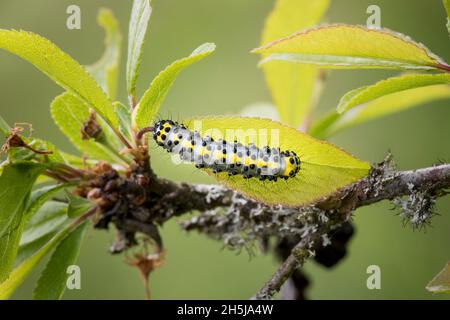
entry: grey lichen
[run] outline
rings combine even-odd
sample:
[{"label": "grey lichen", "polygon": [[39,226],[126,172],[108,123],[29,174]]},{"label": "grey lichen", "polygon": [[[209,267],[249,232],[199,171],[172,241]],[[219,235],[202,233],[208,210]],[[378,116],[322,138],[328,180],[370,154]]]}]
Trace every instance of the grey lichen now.
[{"label": "grey lichen", "polygon": [[435,210],[436,196],[431,192],[427,190],[416,190],[413,184],[408,185],[410,192],[408,196],[397,198],[392,201],[396,208],[400,209],[400,215],[405,225],[406,224],[410,224],[415,229],[422,229],[431,224],[431,220],[436,214]]},{"label": "grey lichen", "polygon": [[384,187],[395,179],[397,175],[396,165],[393,158],[393,155],[389,152],[385,157],[383,161],[372,166],[370,174],[368,177],[368,188],[363,191],[367,192],[372,191],[374,197],[378,196],[380,191],[384,189]]},{"label": "grey lichen", "polygon": [[[322,236],[321,231],[325,224],[332,228],[334,224],[339,225],[337,221],[342,218],[334,210],[328,211],[320,209],[315,206],[307,206],[300,208],[287,208],[280,206],[276,206],[268,207],[259,203],[249,202],[242,199],[234,199],[233,204],[228,208],[219,208],[203,212],[180,223],[183,229],[189,231],[195,230],[217,240],[222,240],[227,247],[240,250],[244,247],[253,246],[255,241],[265,242],[267,238],[274,236],[278,238],[291,237],[300,237],[306,239],[316,239],[315,234],[319,238],[326,244],[328,239]],[[315,240],[310,243],[306,244],[307,248],[313,249]]]}]

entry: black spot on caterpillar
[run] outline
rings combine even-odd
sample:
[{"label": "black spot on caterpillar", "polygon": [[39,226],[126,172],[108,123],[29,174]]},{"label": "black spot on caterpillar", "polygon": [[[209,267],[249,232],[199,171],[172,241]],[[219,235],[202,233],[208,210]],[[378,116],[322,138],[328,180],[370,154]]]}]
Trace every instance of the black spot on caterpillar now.
[{"label": "black spot on caterpillar", "polygon": [[203,137],[197,132],[192,132],[183,125],[171,120],[161,120],[154,125],[153,132],[153,138],[158,144],[169,152],[179,154],[182,160],[189,161],[195,164],[196,168],[205,168],[213,170],[214,173],[227,172],[229,176],[238,175],[242,175],[245,179],[254,178],[261,180],[277,181],[278,178],[287,179],[295,177],[299,171],[301,162],[296,153],[292,151],[282,151],[278,148],[271,148],[267,146],[259,149],[255,144],[244,145],[236,141],[231,143],[224,140],[220,140],[216,141],[212,138],[208,136]]}]

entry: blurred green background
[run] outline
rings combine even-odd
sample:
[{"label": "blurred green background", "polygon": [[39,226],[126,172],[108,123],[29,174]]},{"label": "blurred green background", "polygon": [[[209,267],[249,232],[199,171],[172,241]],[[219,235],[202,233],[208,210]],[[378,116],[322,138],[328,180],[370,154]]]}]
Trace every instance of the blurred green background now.
[{"label": "blurred green background", "polygon": [[[154,0],[149,34],[147,38],[139,82],[139,93],[143,92],[156,73],[175,59],[185,56],[201,43],[209,41],[218,44],[216,53],[183,73],[176,82],[161,110],[161,116],[177,119],[194,115],[237,113],[246,105],[256,102],[271,102],[261,71],[257,67],[258,57],[248,52],[258,45],[265,17],[273,6],[273,0],[189,0]],[[437,210],[440,214],[425,231],[414,231],[409,227],[404,227],[388,202],[357,210],[354,217],[357,231],[350,244],[347,257],[335,269],[327,270],[309,261],[305,269],[312,282],[307,295],[313,299],[445,299],[449,296],[433,296],[424,289],[426,284],[450,259],[450,197],[439,201]],[[162,231],[167,251],[166,265],[151,275],[150,284],[154,299],[182,298],[225,299],[251,297],[279,265],[273,256],[260,254],[250,259],[245,251],[239,254],[224,248],[222,244],[200,235],[183,233],[175,221],[164,226]],[[391,149],[400,170],[429,166],[441,160],[450,161],[450,101],[440,101],[351,129],[334,137],[332,141],[339,146],[370,162],[379,162]],[[0,27],[30,30],[49,38],[83,64],[89,64],[97,60],[103,52],[103,33],[96,23],[97,10],[102,6],[111,8],[122,23],[122,32],[126,35],[131,1],[69,0],[0,0]],[[0,52],[0,113],[11,125],[15,122],[32,122],[37,136],[53,141],[67,151],[75,152],[50,119],[49,104],[62,90],[29,64],[5,52]],[[332,2],[325,21],[364,24],[367,18],[366,9],[370,4],[380,5],[382,12],[382,26],[410,35],[413,39],[426,44],[433,52],[450,61],[450,40],[445,27],[445,14],[440,0],[404,0],[340,0]],[[106,251],[114,238],[114,232],[90,230],[83,246],[79,261],[82,272],[82,290],[66,291],[66,299],[143,299],[144,292],[137,270],[126,265],[121,256],[112,256]],[[397,73],[386,71],[356,71],[331,71],[318,111],[319,115],[335,107],[340,97],[349,90]],[[187,166],[172,166],[162,152],[156,150],[151,154],[155,169],[159,175],[179,181],[213,182],[204,175]],[[71,4],[80,5],[82,14],[82,30],[67,30],[66,25],[66,7]],[[380,265],[382,274],[382,290],[368,290],[366,286],[366,268],[373,264]],[[30,298],[38,271],[17,292],[13,298]],[[120,85],[120,99],[126,102],[123,61]]]}]

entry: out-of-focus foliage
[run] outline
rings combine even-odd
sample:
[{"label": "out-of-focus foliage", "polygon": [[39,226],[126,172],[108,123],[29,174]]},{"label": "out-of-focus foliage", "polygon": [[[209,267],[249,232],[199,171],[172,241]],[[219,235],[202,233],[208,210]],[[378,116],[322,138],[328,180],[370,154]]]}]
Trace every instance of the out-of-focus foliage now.
[{"label": "out-of-focus foliage", "polygon": [[[262,68],[275,105],[283,122],[298,128],[309,114],[314,108],[321,90],[320,72],[318,68],[311,66],[290,64],[285,62],[274,62],[263,64]],[[329,5],[330,0],[276,0],[274,8],[268,16],[262,34],[261,46],[272,41],[291,34],[301,29],[318,24],[323,16]]]},{"label": "out-of-focus foliage", "polygon": [[209,55],[215,50],[215,45],[212,43],[205,43],[197,48],[187,57],[178,60],[174,62],[158,74],[158,76],[154,79],[134,110],[132,116],[133,129],[138,130],[149,126],[152,122],[167,94],[179,73],[181,71],[193,63],[200,60]]},{"label": "out-of-focus foliage", "polygon": [[330,68],[381,68],[427,70],[436,70],[444,62],[424,46],[413,41],[407,36],[384,29],[370,29],[366,27],[340,24],[322,26],[302,31],[281,39],[272,42],[252,51],[264,55],[263,63],[275,60],[317,65]]}]

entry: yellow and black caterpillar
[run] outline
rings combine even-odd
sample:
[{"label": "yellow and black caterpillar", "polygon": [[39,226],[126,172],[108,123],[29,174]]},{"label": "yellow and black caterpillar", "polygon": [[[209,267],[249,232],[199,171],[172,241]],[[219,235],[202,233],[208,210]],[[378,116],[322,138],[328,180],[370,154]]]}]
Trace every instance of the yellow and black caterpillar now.
[{"label": "yellow and black caterpillar", "polygon": [[153,138],[158,144],[169,152],[175,153],[180,155],[181,159],[188,161],[193,162],[197,168],[207,168],[213,170],[214,173],[227,172],[230,176],[235,175],[242,175],[245,179],[256,178],[260,180],[277,181],[278,178],[287,179],[295,177],[299,170],[301,162],[299,157],[292,151],[282,151],[278,148],[272,148],[268,147],[258,148],[255,144],[244,145],[236,141],[231,143],[224,140],[220,140],[216,141],[209,136],[203,137],[197,132],[192,132],[183,125],[171,120],[161,120],[154,125],[153,130]]}]

